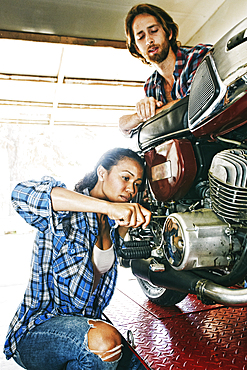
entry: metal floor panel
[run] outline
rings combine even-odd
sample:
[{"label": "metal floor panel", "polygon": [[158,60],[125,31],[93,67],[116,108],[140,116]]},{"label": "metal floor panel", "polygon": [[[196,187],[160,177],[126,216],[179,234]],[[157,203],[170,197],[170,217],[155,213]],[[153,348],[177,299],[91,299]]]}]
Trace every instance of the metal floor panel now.
[{"label": "metal floor panel", "polygon": [[128,330],[132,332],[134,338],[135,350],[150,368],[156,370],[166,369],[173,370],[180,369],[193,370],[212,370],[216,369],[231,370],[247,370],[247,308],[230,308],[220,305],[207,306],[202,304],[193,295],[188,295],[184,300],[174,307],[160,307],[150,302],[145,296],[132,274],[125,270],[121,272],[117,288],[110,304],[105,311],[107,317],[126,339]]}]

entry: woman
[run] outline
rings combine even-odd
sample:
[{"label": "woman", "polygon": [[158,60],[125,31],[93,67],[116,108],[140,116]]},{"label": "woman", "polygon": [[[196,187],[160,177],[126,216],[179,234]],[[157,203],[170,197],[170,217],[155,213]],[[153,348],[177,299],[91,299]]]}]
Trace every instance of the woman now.
[{"label": "woman", "polygon": [[[32,260],[32,273],[23,299],[10,325],[5,345],[5,353],[7,358],[13,357],[19,365],[29,370],[116,369],[122,356],[122,342],[120,334],[112,325],[100,319],[103,310],[109,303],[115,287],[117,275],[116,243],[123,244],[123,239],[128,227],[146,227],[150,221],[151,213],[139,204],[129,202],[134,198],[142,182],[144,169],[142,158],[129,149],[117,148],[109,151],[103,155],[93,171],[77,184],[74,191],[66,190],[65,185],[48,176],[39,181],[28,181],[17,185],[12,194],[12,203],[17,212],[30,224],[38,229],[34,245]],[[130,365],[123,368],[137,369],[138,365],[132,359]]]}]

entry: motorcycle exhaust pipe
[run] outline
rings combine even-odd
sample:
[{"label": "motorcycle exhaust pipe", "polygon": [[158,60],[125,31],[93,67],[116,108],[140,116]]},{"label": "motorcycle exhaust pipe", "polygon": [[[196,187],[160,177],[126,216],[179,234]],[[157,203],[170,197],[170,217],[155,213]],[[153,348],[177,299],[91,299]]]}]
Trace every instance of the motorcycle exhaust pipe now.
[{"label": "motorcycle exhaust pipe", "polygon": [[209,299],[216,303],[228,306],[247,306],[247,289],[233,289],[221,286],[211,281],[205,279],[201,279],[192,272],[190,271],[178,271],[172,268],[167,261],[159,268],[162,265],[153,264],[153,259],[150,258],[146,260],[132,260],[131,265],[132,273],[136,276],[151,283],[153,285],[190,294],[195,294],[203,303]]},{"label": "motorcycle exhaust pipe", "polygon": [[207,297],[220,304],[228,306],[247,306],[247,288],[237,289],[233,289],[221,286],[210,281],[204,280],[199,280],[196,287],[197,294],[198,298],[203,297]]},{"label": "motorcycle exhaust pipe", "polygon": [[[196,294],[196,285],[198,282],[198,277],[189,271],[181,271],[179,272],[173,269],[166,260],[163,265],[153,264],[153,260],[154,259],[150,258],[145,260],[132,260],[131,265],[132,273],[136,276],[151,283],[152,284],[160,287],[164,287],[168,289],[176,290],[185,293],[189,293]],[[158,266],[162,266],[160,270]]]}]

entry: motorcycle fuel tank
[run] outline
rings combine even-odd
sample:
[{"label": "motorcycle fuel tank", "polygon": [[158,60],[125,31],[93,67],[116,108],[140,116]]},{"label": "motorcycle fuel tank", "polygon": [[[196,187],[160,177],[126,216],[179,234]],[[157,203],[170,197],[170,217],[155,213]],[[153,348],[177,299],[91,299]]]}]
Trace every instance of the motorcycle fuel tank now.
[{"label": "motorcycle fuel tank", "polygon": [[152,149],[145,153],[145,158],[147,165],[147,176],[149,180],[151,188],[157,200],[165,202],[171,200],[177,200],[184,196],[190,188],[196,175],[197,169],[196,161],[192,145],[188,139],[174,139],[163,143],[155,148]]}]

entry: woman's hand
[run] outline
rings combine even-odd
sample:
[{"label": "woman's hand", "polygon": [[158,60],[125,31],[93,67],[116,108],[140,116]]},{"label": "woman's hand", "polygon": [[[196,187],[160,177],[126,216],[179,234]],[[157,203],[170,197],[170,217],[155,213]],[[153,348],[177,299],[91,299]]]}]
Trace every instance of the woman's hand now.
[{"label": "woman's hand", "polygon": [[142,228],[145,229],[149,223],[151,219],[151,212],[139,204],[137,203],[109,203],[109,209],[107,213],[109,217],[117,222],[119,226],[131,227],[135,228],[142,225]]},{"label": "woman's hand", "polygon": [[151,212],[139,204],[137,203],[116,203],[88,196],[71,191],[60,187],[57,187],[52,189],[51,196],[52,204],[54,211],[63,211],[86,212],[93,212],[97,213],[106,214],[110,218],[116,221],[119,226],[132,227],[137,227],[142,225],[143,228],[146,228],[150,221],[151,217]]}]

